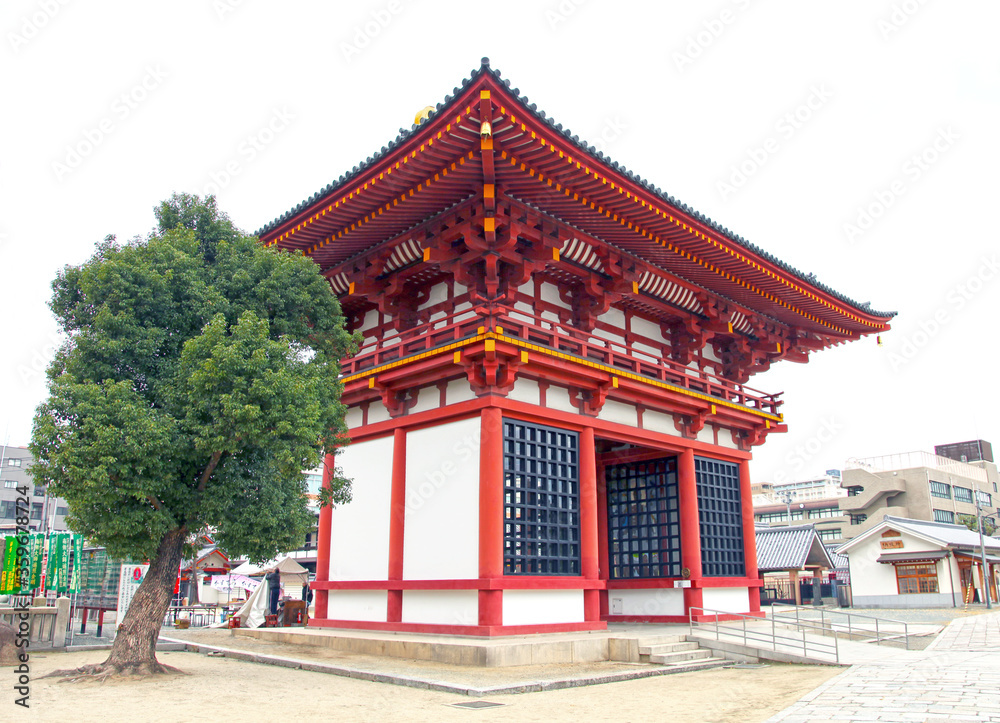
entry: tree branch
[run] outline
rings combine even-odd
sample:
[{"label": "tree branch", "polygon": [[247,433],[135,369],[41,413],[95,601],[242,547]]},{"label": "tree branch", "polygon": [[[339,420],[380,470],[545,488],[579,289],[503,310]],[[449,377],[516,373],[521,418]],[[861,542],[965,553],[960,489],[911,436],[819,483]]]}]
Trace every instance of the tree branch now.
[{"label": "tree branch", "polygon": [[221,459],[222,451],[217,451],[213,453],[212,457],[201,478],[197,489],[198,493],[203,492],[211,475]]},{"label": "tree branch", "polygon": [[156,510],[162,512],[164,508],[163,504],[153,495],[149,494],[151,495],[147,495],[147,499],[152,505]]}]

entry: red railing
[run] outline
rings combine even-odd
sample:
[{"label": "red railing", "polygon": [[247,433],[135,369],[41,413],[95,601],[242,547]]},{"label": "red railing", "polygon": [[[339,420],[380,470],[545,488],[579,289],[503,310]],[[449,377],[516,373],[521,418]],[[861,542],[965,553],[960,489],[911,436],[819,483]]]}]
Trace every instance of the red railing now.
[{"label": "red railing", "polygon": [[[620,341],[602,338],[528,312],[506,308],[484,317],[469,310],[443,317],[421,327],[374,340],[363,346],[354,357],[342,361],[343,374],[350,375],[440,347],[476,335],[480,327],[491,328],[502,327],[504,335],[640,376],[666,383],[753,409],[778,414],[778,407],[783,403],[778,394],[769,394],[723,379],[706,371],[696,371],[668,359],[664,359]],[[649,339],[650,346],[657,341]]]}]

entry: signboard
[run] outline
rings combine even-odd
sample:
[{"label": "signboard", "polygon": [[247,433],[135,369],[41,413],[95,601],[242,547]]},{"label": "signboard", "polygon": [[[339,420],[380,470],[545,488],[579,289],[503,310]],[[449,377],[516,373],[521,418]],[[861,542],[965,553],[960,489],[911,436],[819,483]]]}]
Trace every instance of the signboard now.
[{"label": "signboard", "polygon": [[238,589],[246,590],[251,593],[261,584],[260,580],[254,579],[244,575],[231,575],[216,575],[212,577],[210,584],[212,588],[223,592],[227,592]]},{"label": "signboard", "polygon": [[137,589],[147,573],[149,565],[138,565],[122,564],[119,582],[116,623],[116,631],[123,620]]},{"label": "signboard", "polygon": [[992,462],[993,458],[991,443],[983,440],[974,440],[965,442],[935,446],[934,450],[936,455],[963,462],[985,461]]}]

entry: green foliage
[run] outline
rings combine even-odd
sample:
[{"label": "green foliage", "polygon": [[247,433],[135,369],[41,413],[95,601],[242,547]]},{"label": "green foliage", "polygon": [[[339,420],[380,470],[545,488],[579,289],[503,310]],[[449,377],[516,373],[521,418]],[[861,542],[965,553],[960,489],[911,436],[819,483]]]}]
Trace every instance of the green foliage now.
[{"label": "green foliage", "polygon": [[[69,502],[71,526],[118,557],[152,558],[165,532],[178,529],[193,533],[208,526],[227,553],[261,561],[300,544],[313,518],[305,505],[303,470],[319,466],[324,451],[335,451],[345,432],[338,359],[354,350],[357,341],[345,331],[339,304],[315,264],[305,256],[265,249],[256,238],[242,235],[215,206],[215,200],[177,194],[155,210],[160,226],[148,239],[121,244],[109,236],[84,265],[65,268],[54,282],[50,306],[67,338],[48,370],[50,397],[36,412],[32,442],[35,479]],[[337,474],[328,502],[350,501],[350,482]]]},{"label": "green foliage", "polygon": [[[976,515],[960,514],[957,518],[958,523],[963,525],[972,531],[979,532],[978,520]],[[983,534],[987,536],[992,536],[997,529],[997,525],[991,518],[983,516],[982,520],[983,524]]]}]

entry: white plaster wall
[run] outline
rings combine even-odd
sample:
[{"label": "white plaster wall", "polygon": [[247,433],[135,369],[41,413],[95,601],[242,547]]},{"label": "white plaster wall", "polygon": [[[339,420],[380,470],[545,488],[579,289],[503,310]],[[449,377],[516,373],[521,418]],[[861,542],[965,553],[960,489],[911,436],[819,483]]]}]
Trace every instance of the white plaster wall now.
[{"label": "white plaster wall", "polygon": [[361,330],[368,330],[378,325],[379,319],[379,312],[376,310],[371,310],[366,313],[363,321],[361,325]]},{"label": "white plaster wall", "polygon": [[407,433],[406,470],[407,490],[404,529],[404,579],[466,579],[478,577],[479,528],[478,523],[479,488],[479,446],[480,418],[476,417]]},{"label": "white plaster wall", "polygon": [[608,311],[601,315],[598,319],[601,322],[609,324],[620,330],[624,331],[625,325],[625,315],[623,311],[611,307]]},{"label": "white plaster wall", "polygon": [[584,622],[584,594],[582,590],[504,590],[502,601],[502,613],[503,625],[525,625],[576,622]]},{"label": "white plaster wall", "polygon": [[465,401],[468,401],[476,398],[475,394],[466,379],[460,379],[449,382],[446,389],[446,404],[450,405]]},{"label": "white plaster wall", "polygon": [[663,338],[660,329],[659,324],[634,316],[631,319],[631,330],[632,332],[649,338],[653,340],[662,340]]},{"label": "white plaster wall", "polygon": [[454,297],[460,296],[468,291],[468,287],[465,286],[457,282],[453,282],[453,291]]},{"label": "white plaster wall", "polygon": [[332,620],[350,620],[384,622],[387,620],[387,592],[375,590],[355,591],[330,590],[328,594],[328,618]]},{"label": "white plaster wall", "polygon": [[535,292],[535,287],[533,279],[528,279],[530,280],[523,284],[516,290],[520,293],[534,298]]},{"label": "white plaster wall", "polygon": [[633,427],[637,426],[637,414],[635,409],[632,405],[610,400],[606,400],[603,407],[598,415],[598,419],[606,421],[624,424]]},{"label": "white plaster wall", "polygon": [[362,425],[363,415],[362,409],[359,406],[349,407],[345,415],[345,423],[348,429],[354,429]]},{"label": "white plaster wall", "polygon": [[368,414],[368,423],[369,425],[388,420],[390,419],[390,414],[379,398],[370,402]]},{"label": "white plaster wall", "polygon": [[730,429],[725,427],[718,427],[718,446],[734,449],[738,449],[737,445],[733,441]]},{"label": "white plaster wall", "polygon": [[573,413],[579,413],[577,407],[571,402],[568,389],[561,387],[553,386],[549,386],[546,392],[546,407],[552,409]]},{"label": "white plaster wall", "polygon": [[337,507],[332,512],[329,580],[385,580],[388,574],[390,502],[393,449],[393,436],[348,445],[338,457],[338,463],[344,470],[346,476],[353,479],[353,498],[350,504]]},{"label": "white plaster wall", "polygon": [[442,282],[433,286],[429,292],[429,298],[425,303],[418,307],[418,309],[424,309],[447,300],[448,296],[448,283]]},{"label": "white plaster wall", "polygon": [[718,356],[715,353],[714,348],[710,343],[706,343],[702,350],[702,354],[706,359],[717,362],[720,361]]},{"label": "white plaster wall", "polygon": [[649,410],[645,410],[643,414],[643,427],[644,429],[674,436],[680,436],[675,427],[672,415],[662,413]]},{"label": "white plaster wall", "polygon": [[439,408],[440,404],[440,392],[435,385],[421,388],[419,391],[414,390],[418,395],[416,403],[411,408],[408,413],[413,414]]},{"label": "white plaster wall", "polygon": [[478,590],[429,591],[421,590],[404,590],[403,595],[401,619],[403,623],[417,623],[451,625],[478,625]]},{"label": "white plaster wall", "polygon": [[514,400],[528,403],[538,405],[540,399],[538,382],[528,379],[518,378],[515,383],[514,387],[509,394],[509,398]]},{"label": "white plaster wall", "polygon": [[711,425],[706,424],[697,434],[696,440],[710,444],[714,444],[715,434],[714,436],[714,431]]},{"label": "white plaster wall", "polygon": [[546,282],[542,282],[540,290],[540,298],[545,301],[562,308],[571,309],[572,307],[561,300],[559,294],[558,288],[556,285]]},{"label": "white plaster wall", "polygon": [[[608,591],[609,599],[609,610],[612,615],[649,616],[674,615],[685,615],[683,589],[667,588],[657,588],[655,589],[614,589]],[[615,600],[621,600],[622,613],[616,613]]]},{"label": "white plaster wall", "polygon": [[732,613],[739,613],[746,614],[749,610],[749,595],[747,587],[733,587],[731,588],[704,588],[702,593],[703,607],[710,610]]}]

